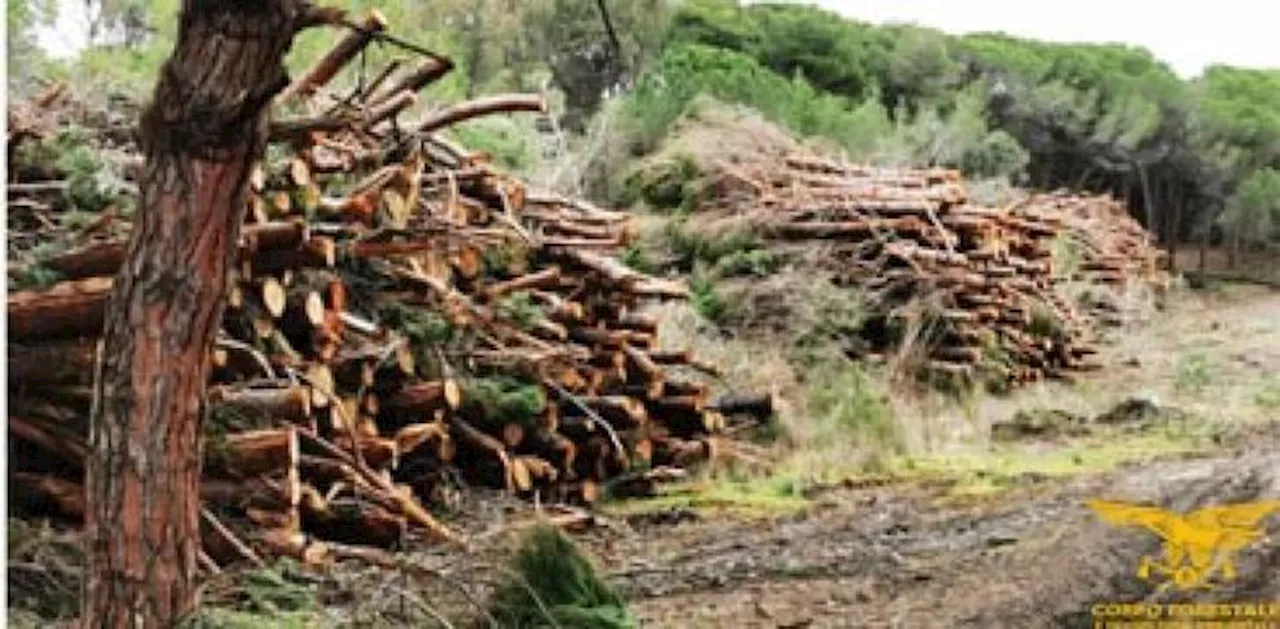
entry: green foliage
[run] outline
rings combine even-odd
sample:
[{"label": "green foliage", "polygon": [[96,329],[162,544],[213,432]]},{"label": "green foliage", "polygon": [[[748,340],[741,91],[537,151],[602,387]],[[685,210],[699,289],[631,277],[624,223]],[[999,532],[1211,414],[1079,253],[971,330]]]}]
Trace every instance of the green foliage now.
[{"label": "green foliage", "polygon": [[737,230],[721,235],[708,235],[689,227],[686,220],[675,220],[666,224],[663,229],[664,244],[674,256],[672,266],[683,271],[691,271],[699,262],[714,266],[722,259],[728,256],[745,254],[763,247],[763,243],[757,235],[748,230]]},{"label": "green foliage", "polygon": [[775,273],[784,263],[786,259],[779,253],[766,249],[754,249],[744,250],[740,249],[731,252],[716,260],[711,270],[712,274],[721,277],[751,276],[762,277]]},{"label": "green foliage", "polygon": [[1044,338],[1048,338],[1053,337],[1061,331],[1063,327],[1061,322],[1052,308],[1042,305],[1037,305],[1032,307],[1031,316],[1031,321],[1027,331],[1034,336]]},{"label": "green foliage", "polygon": [[491,612],[503,627],[514,629],[528,629],[556,626],[580,629],[631,629],[638,626],[638,622],[622,598],[597,576],[594,567],[556,527],[543,525],[533,530],[514,558],[512,574],[494,593],[491,603]]},{"label": "green foliage", "polygon": [[1255,171],[1245,178],[1227,202],[1226,210],[1219,219],[1220,223],[1238,233],[1247,241],[1268,241],[1280,235],[1280,171],[1272,168],[1264,168]]},{"label": "green foliage", "polygon": [[82,538],[63,527],[53,525],[47,520],[21,518],[11,515],[7,520],[8,585],[8,619],[11,626],[18,626],[14,619],[15,612],[21,611],[22,620],[31,622],[25,625],[34,629],[60,625],[77,616],[80,610],[80,587],[85,562]]},{"label": "green foliage", "polygon": [[21,290],[46,288],[62,280],[63,276],[58,272],[39,265],[34,264],[20,267],[10,270],[11,282],[9,286],[11,290]]},{"label": "green foliage", "polygon": [[279,627],[283,629],[311,627],[316,625],[319,606],[314,588],[295,576],[294,567],[287,561],[276,566],[243,573],[238,581],[231,601],[227,604],[201,606],[194,616],[179,625],[183,627],[218,629],[247,629],[266,626]]},{"label": "green foliage", "polygon": [[504,297],[495,306],[495,310],[505,319],[512,322],[522,330],[529,330],[543,318],[542,311],[534,301],[528,292],[520,291]]},{"label": "green foliage", "polygon": [[1175,366],[1174,387],[1178,392],[1195,393],[1201,391],[1213,383],[1214,378],[1213,371],[1214,367],[1206,355],[1198,353],[1183,356]]},{"label": "green foliage", "polygon": [[1255,404],[1264,409],[1273,411],[1280,410],[1280,380],[1276,380],[1263,385],[1254,397]]},{"label": "green foliage", "polygon": [[1001,177],[1011,179],[1022,173],[1031,160],[1027,150],[1018,143],[1017,139],[1002,129],[998,129],[984,136],[976,146],[966,149],[961,157],[959,165],[966,174],[973,177]]},{"label": "green foliage", "polygon": [[650,259],[646,249],[635,244],[631,244],[623,251],[619,257],[620,261],[627,266],[643,273],[653,273],[657,271],[657,264]]},{"label": "green foliage", "polygon": [[695,311],[710,322],[719,323],[725,320],[730,310],[729,302],[717,291],[714,281],[705,272],[694,276],[690,283],[690,302]]},{"label": "green foliage", "polygon": [[465,383],[463,392],[464,406],[471,406],[488,418],[501,418],[507,421],[529,421],[541,414],[547,405],[545,393],[541,386],[509,376],[492,376],[494,377],[479,378]]},{"label": "green foliage", "polygon": [[849,288],[836,286],[825,278],[816,278],[813,282],[801,287],[801,291],[794,299],[793,317],[789,323],[792,348],[802,362],[813,364],[842,359],[843,348],[858,335],[868,320],[869,309],[864,297],[856,291]]},{"label": "green foliage", "polygon": [[679,44],[669,48],[657,59],[653,68],[639,82],[624,107],[637,153],[651,151],[697,95],[706,94],[727,102],[740,103],[756,108],[766,117],[800,134],[828,137],[852,145],[866,137],[865,129],[883,124],[877,110],[857,108],[847,99],[818,90],[800,76],[787,80],[746,54],[699,44]]},{"label": "green foliage", "polygon": [[1195,118],[1210,143],[1219,142],[1242,150],[1242,166],[1255,168],[1268,165],[1279,166],[1276,162],[1280,157],[1280,71],[1212,66],[1193,85]]},{"label": "green foliage", "polygon": [[1084,252],[1080,243],[1069,235],[1059,234],[1050,243],[1050,257],[1052,270],[1056,277],[1064,278],[1073,276],[1079,269],[1084,260]]},{"label": "green foliage", "polygon": [[671,43],[695,43],[738,51],[753,50],[759,45],[762,35],[757,25],[738,4],[735,0],[691,0],[682,4],[673,16],[668,38]]},{"label": "green foliage", "polygon": [[521,247],[514,245],[497,245],[484,248],[482,252],[482,272],[487,276],[491,277],[500,276],[511,271],[512,269],[520,267],[523,260],[527,256],[527,251]]},{"label": "green foliage", "polygon": [[415,362],[419,369],[434,362],[435,358],[431,353],[433,349],[458,338],[459,332],[441,314],[426,307],[407,305],[395,302],[389,302],[382,305],[379,311],[379,317],[385,326],[398,330],[407,337],[415,358]]},{"label": "green foliage", "polygon": [[489,117],[468,122],[454,127],[451,131],[463,145],[472,150],[485,152],[494,157],[498,164],[515,171],[521,171],[531,167],[537,158],[536,133],[529,125],[525,124],[530,119],[522,119]]},{"label": "green foliage", "polygon": [[625,179],[621,202],[625,205],[631,205],[641,200],[651,208],[662,210],[678,209],[689,211],[694,209],[699,189],[698,184],[699,169],[694,159],[686,155],[677,155],[669,159],[647,164],[635,170]]},{"label": "green foliage", "polygon": [[98,150],[92,146],[88,130],[73,126],[62,129],[50,140],[35,142],[27,142],[19,145],[15,159],[15,167],[35,170],[42,173],[53,173],[67,179],[71,201],[77,209],[88,212],[98,212],[117,201],[123,193],[123,180],[113,172]]}]

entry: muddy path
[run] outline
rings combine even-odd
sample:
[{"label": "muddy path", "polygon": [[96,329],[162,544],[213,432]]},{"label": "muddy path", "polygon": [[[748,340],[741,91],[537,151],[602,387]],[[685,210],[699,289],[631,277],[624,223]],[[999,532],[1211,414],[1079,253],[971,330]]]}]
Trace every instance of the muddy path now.
[{"label": "muddy path", "polygon": [[991,502],[969,505],[939,505],[946,487],[926,485],[828,489],[817,497],[818,507],[801,516],[771,521],[690,521],[674,525],[637,523],[640,534],[592,540],[593,549],[649,627],[1091,627],[1088,609],[1097,602],[1260,601],[1280,601],[1280,513],[1267,521],[1269,536],[1238,555],[1238,575],[1234,583],[1191,596],[1165,591],[1135,576],[1141,556],[1161,552],[1159,538],[1140,529],[1115,527],[1100,521],[1084,501],[1100,498],[1152,503],[1183,512],[1205,505],[1280,498],[1280,424],[1272,424],[1244,436],[1238,446],[1208,458],[1153,461],[1099,476],[1027,485]]}]

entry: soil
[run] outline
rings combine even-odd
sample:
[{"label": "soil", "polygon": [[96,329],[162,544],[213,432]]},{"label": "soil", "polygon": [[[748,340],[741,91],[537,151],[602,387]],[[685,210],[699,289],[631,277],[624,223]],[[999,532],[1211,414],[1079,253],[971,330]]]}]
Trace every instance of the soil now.
[{"label": "soil", "polygon": [[1135,575],[1142,555],[1160,553],[1160,539],[1139,529],[1118,528],[1102,522],[1086,506],[1084,501],[1100,498],[1157,504],[1183,512],[1205,505],[1280,498],[1280,424],[1271,424],[1232,452],[1205,459],[1152,461],[1109,474],[1063,482],[1034,483],[988,504],[942,507],[937,504],[946,487],[835,488],[821,497],[819,507],[799,517],[773,521],[700,521],[684,523],[659,532],[641,526],[634,537],[595,544],[595,551],[649,627],[1089,627],[1091,606],[1099,602],[1170,602],[1187,600],[1280,601],[1280,519],[1271,518],[1269,538],[1238,555],[1238,580],[1193,597],[1158,590]]}]

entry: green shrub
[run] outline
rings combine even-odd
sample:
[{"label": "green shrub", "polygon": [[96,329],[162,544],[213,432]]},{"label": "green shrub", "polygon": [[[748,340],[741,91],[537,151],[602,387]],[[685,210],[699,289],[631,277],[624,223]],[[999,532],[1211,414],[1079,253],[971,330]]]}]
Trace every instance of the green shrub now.
[{"label": "green shrub", "polygon": [[635,244],[630,244],[622,253],[618,258],[621,262],[631,268],[644,273],[653,274],[657,269],[657,265],[649,259],[649,255],[645,249]]},{"label": "green shrub", "polygon": [[1280,409],[1280,381],[1265,384],[1255,396],[1255,403],[1264,409],[1271,410],[1275,410]]},{"label": "green shrub", "polygon": [[784,262],[784,257],[777,253],[766,249],[735,250],[716,260],[712,269],[712,273],[721,277],[752,276],[762,277],[770,275],[779,269]]},{"label": "green shrub", "polygon": [[652,208],[663,210],[679,209],[687,212],[695,209],[699,189],[698,182],[699,170],[694,160],[686,155],[678,155],[670,159],[648,164],[632,172],[624,181],[622,195],[620,202],[624,205],[632,205],[642,201]]},{"label": "green shrub", "polygon": [[724,235],[710,236],[688,228],[685,219],[668,222],[663,231],[665,243],[675,257],[674,265],[681,271],[690,271],[698,263],[714,265],[723,258],[735,254],[740,254],[759,249],[764,245],[759,237],[750,231],[742,230],[734,231]]},{"label": "green shrub", "polygon": [[638,626],[638,622],[621,597],[598,577],[592,564],[580,554],[571,541],[555,527],[543,525],[536,528],[518,551],[513,561],[511,577],[496,590],[491,602],[491,612],[503,628],[530,629],[555,626],[578,629],[630,629]]},{"label": "green shrub", "polygon": [[61,130],[51,139],[39,142],[29,142],[19,145],[13,168],[30,168],[46,173],[57,173],[68,181],[69,197],[75,209],[86,212],[99,212],[118,200],[124,190],[122,178],[111,171],[108,163],[91,144],[90,133],[83,128],[72,126]]},{"label": "green shrub", "polygon": [[727,300],[717,291],[713,281],[705,274],[696,274],[690,282],[691,305],[702,317],[714,323],[723,323],[726,319],[730,310]]},{"label": "green shrub", "polygon": [[854,339],[859,338],[864,326],[868,321],[868,309],[864,296],[852,289],[837,286],[824,279],[818,279],[802,287],[802,291],[794,297],[793,316],[790,322],[793,350],[802,362],[815,362],[830,358],[840,358],[845,347]]},{"label": "green shrub", "polygon": [[1012,135],[1003,130],[996,130],[986,135],[978,145],[965,151],[962,156],[960,166],[966,174],[972,177],[999,177],[1012,178],[1023,172],[1030,161],[1030,154]]}]

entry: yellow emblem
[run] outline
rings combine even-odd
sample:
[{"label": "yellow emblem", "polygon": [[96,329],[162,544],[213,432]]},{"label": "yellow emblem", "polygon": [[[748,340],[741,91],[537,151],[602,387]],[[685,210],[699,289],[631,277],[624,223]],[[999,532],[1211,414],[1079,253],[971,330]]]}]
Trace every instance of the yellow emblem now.
[{"label": "yellow emblem", "polygon": [[1280,509],[1280,500],[1205,507],[1182,516],[1159,508],[1111,501],[1094,500],[1086,503],[1104,521],[1117,526],[1144,526],[1164,539],[1163,558],[1143,556],[1136,575],[1143,580],[1151,580],[1154,572],[1169,577],[1175,586],[1185,590],[1211,587],[1210,579],[1218,574],[1223,582],[1234,580],[1236,572],[1233,558],[1235,553],[1263,537],[1264,529],[1259,525],[1267,515]]}]

